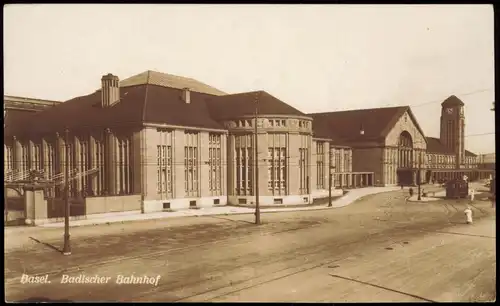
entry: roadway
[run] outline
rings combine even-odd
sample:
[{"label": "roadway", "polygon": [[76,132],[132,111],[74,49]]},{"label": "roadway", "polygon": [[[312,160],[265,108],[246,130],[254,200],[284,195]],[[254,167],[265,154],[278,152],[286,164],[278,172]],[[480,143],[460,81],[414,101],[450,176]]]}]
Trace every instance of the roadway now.
[{"label": "roadway", "polygon": [[[263,225],[255,226],[251,215],[212,216],[142,221],[116,224],[71,228],[73,255],[64,257],[55,250],[62,247],[62,229],[28,229],[18,232],[6,232],[5,275],[6,297],[7,301],[130,301],[229,302],[234,301],[305,302],[326,302],[489,301],[496,299],[495,213],[489,202],[477,200],[473,205],[475,224],[464,225],[464,211],[466,201],[449,200],[420,203],[403,201],[406,193],[398,191],[368,196],[346,207],[338,209],[272,213],[262,214]],[[103,284],[62,284],[60,280],[79,276],[99,276],[109,280]],[[116,279],[132,276],[136,278],[146,276],[152,279],[153,284],[117,284]],[[46,284],[21,283],[22,274],[50,281]]]}]

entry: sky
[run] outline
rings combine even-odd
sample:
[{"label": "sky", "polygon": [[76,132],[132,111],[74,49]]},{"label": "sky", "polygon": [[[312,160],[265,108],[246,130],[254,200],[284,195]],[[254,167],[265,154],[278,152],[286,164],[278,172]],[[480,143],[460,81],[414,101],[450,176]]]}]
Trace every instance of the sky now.
[{"label": "sky", "polygon": [[453,94],[465,103],[466,127],[466,148],[476,153],[495,152],[494,113],[490,110],[494,99],[494,14],[492,5],[270,5],[78,4],[4,4],[4,94],[63,101],[92,92],[99,88],[101,75],[112,73],[123,79],[150,70],[193,78],[228,93],[263,90],[305,113],[406,105],[410,105],[426,136],[439,137],[440,103]]}]

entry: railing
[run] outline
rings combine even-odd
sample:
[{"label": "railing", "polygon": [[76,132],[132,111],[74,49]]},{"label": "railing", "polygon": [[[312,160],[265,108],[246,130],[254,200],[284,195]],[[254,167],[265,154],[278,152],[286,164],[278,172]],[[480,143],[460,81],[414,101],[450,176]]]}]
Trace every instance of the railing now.
[{"label": "railing", "polygon": [[30,175],[30,172],[28,171],[16,170],[10,170],[12,171],[8,171],[5,175],[5,182],[14,182],[28,179]]},{"label": "railing", "polygon": [[[85,176],[97,173],[98,171],[99,173],[99,168],[94,168],[82,172],[78,172],[78,169],[74,169],[74,170],[70,172],[70,176],[68,180],[71,181],[77,179],[79,179]],[[60,185],[65,183],[64,176],[64,174],[61,178],[58,173],[58,179],[60,179],[62,180],[56,183],[54,184],[56,185]]]}]

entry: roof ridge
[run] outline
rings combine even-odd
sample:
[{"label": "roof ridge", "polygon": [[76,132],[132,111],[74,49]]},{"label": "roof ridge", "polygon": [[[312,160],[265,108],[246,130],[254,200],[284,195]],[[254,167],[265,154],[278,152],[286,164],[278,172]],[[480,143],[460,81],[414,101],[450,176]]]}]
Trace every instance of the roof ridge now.
[{"label": "roof ridge", "polygon": [[382,109],[389,109],[394,108],[392,109],[401,108],[405,108],[410,106],[408,105],[405,105],[401,106],[397,106],[379,107],[370,108],[360,109],[354,109],[344,110],[325,112],[319,112],[307,113],[310,115],[315,115],[330,114],[344,112],[345,112],[364,111]]}]

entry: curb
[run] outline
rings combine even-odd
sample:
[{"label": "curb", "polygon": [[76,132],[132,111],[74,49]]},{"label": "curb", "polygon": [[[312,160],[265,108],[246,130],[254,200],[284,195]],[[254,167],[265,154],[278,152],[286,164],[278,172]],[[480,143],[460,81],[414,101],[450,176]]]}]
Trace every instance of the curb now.
[{"label": "curb", "polygon": [[[351,199],[345,204],[335,205],[335,202],[341,201],[352,194],[349,192],[333,201],[331,207],[327,206],[329,204],[323,204],[306,207],[297,207],[297,209],[292,209],[295,207],[279,208],[266,208],[260,211],[261,214],[270,213],[278,213],[293,212],[306,211],[325,210],[337,208],[342,208],[368,196],[390,192],[398,191],[398,188],[393,190],[382,190],[375,192],[358,196]],[[92,226],[116,223],[121,223],[143,221],[148,221],[172,218],[208,217],[213,216],[243,215],[250,214],[255,214],[254,210],[250,211],[244,212],[233,212],[208,214],[190,215],[171,216],[165,215],[148,218],[141,218],[126,220],[115,220],[96,222],[90,222],[87,224],[70,224],[69,226],[73,228],[77,227]],[[60,228],[64,227],[64,222],[59,222],[57,223],[51,223],[34,226],[36,228]],[[236,206],[231,206],[227,205],[226,207],[238,207]],[[271,211],[266,211],[266,209],[274,209]],[[255,208],[243,207],[249,209]],[[99,219],[95,219],[91,221],[98,220]]]}]

